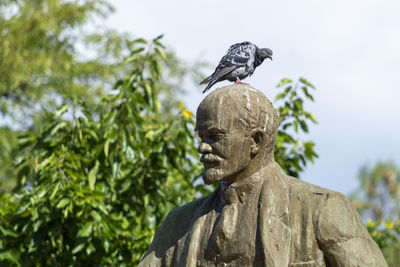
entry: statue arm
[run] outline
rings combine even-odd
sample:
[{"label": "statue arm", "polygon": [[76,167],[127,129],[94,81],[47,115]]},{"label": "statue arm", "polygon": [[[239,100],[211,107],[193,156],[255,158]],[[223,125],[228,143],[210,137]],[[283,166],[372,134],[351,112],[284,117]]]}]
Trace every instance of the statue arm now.
[{"label": "statue arm", "polygon": [[347,198],[343,195],[339,193],[334,192],[328,194],[324,204],[321,209],[316,223],[317,235],[318,241],[327,263],[331,266],[387,266],[386,262],[379,248],[369,235],[358,213],[353,207]]}]

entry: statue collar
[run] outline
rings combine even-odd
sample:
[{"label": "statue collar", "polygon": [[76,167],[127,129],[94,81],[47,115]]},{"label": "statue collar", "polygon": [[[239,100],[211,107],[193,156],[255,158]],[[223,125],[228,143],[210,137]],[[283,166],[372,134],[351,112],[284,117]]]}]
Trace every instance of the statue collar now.
[{"label": "statue collar", "polygon": [[238,201],[242,202],[246,200],[247,196],[253,194],[256,190],[261,188],[261,185],[263,181],[262,175],[267,167],[272,167],[273,163],[271,163],[245,179],[244,179],[230,183],[225,181],[221,182],[221,191],[222,199],[228,204],[235,203]]}]

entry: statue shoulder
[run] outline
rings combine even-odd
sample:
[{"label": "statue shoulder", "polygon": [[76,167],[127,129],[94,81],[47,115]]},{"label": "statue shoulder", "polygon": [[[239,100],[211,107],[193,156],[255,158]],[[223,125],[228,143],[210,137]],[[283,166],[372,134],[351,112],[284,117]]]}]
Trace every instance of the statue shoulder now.
[{"label": "statue shoulder", "polygon": [[[297,206],[301,210],[309,213],[312,217],[314,231],[320,247],[329,263],[333,266],[387,266],[383,257],[379,249],[369,235],[365,226],[360,216],[346,196],[341,193],[314,185],[308,183],[288,176],[292,207]],[[303,201],[298,201],[298,197]]]},{"label": "statue shoulder", "polygon": [[291,198],[295,197],[296,198],[301,198],[302,201],[312,205],[312,206],[319,205],[317,206],[324,205],[327,199],[330,198],[339,199],[345,202],[347,199],[342,193],[322,187],[309,183],[293,177],[287,176],[288,181],[290,190]]},{"label": "statue shoulder", "polygon": [[289,181],[289,184],[292,190],[296,192],[301,192],[305,194],[324,195],[334,195],[338,194],[341,195],[341,193],[322,187],[318,186],[290,176],[287,176]]},{"label": "statue shoulder", "polygon": [[179,240],[189,231],[197,216],[206,210],[217,193],[218,187],[214,192],[207,196],[191,202],[170,211],[157,231],[149,248],[144,255],[142,261],[138,266],[161,266],[162,259],[166,260],[170,252],[173,251]]},{"label": "statue shoulder", "polygon": [[339,192],[308,183],[292,177],[288,177],[290,193],[291,203],[301,202],[296,204],[311,210],[311,213],[313,218],[314,224],[317,228],[323,226],[328,228],[331,227],[335,227],[339,229],[347,229],[343,218],[349,218],[357,224],[357,228],[362,229],[363,235],[365,234],[365,228],[361,219],[358,213],[344,194]]},{"label": "statue shoulder", "polygon": [[328,246],[334,243],[354,238],[359,238],[368,239],[370,238],[365,226],[359,214],[345,195],[339,192],[314,185],[308,183],[294,178],[289,178],[290,180],[291,198],[299,197],[303,199],[303,204],[313,210],[312,211],[313,221],[317,236],[322,245]]}]

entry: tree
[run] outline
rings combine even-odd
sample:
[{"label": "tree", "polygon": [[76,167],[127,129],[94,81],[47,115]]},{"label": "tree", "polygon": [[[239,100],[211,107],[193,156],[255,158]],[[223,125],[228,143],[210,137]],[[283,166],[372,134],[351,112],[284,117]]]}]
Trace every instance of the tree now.
[{"label": "tree", "polygon": [[161,62],[166,58],[158,37],[148,45],[141,39],[135,40],[136,47],[126,62],[132,68],[129,74],[114,85],[116,92],[105,97],[94,112],[81,103],[83,116],[74,115],[74,121],[63,118],[69,105],[63,105],[53,113],[47,112],[47,123],[39,134],[30,133],[20,138],[20,145],[30,147],[30,156],[22,159],[19,163],[26,177],[35,177],[27,188],[26,181],[20,181],[18,205],[13,205],[13,197],[3,203],[2,208],[0,247],[0,259],[27,264],[34,262],[40,265],[60,264],[67,266],[92,266],[103,264],[131,265],[139,260],[154,232],[155,227],[159,225],[166,213],[173,208],[193,199],[201,186],[193,187],[193,179],[198,178],[200,173],[197,153],[192,136],[193,115],[181,105],[179,113],[166,117],[161,115],[161,104],[158,97],[158,91],[162,85]]},{"label": "tree", "polygon": [[[31,131],[38,135],[43,129],[44,122],[47,118],[44,111],[52,112],[63,103],[69,106],[69,114],[74,114],[83,108],[95,111],[99,102],[106,94],[119,77],[126,75],[130,64],[121,64],[137,47],[130,36],[106,28],[103,24],[97,25],[99,20],[107,16],[114,9],[106,1],[92,0],[67,1],[59,0],[9,0],[0,2],[0,33],[1,37],[0,48],[0,114],[6,126],[0,127],[0,190],[10,190],[15,183],[19,170],[13,166],[14,159],[27,156],[28,152],[17,145],[17,136],[22,132]],[[175,95],[180,89],[176,86],[194,69],[186,67],[169,51],[165,51],[164,71],[163,75],[170,79],[163,79],[159,89],[160,98],[165,100],[162,113],[168,116],[178,105]]]},{"label": "tree", "polygon": [[[303,171],[308,162],[313,163],[315,158],[318,156],[314,149],[315,145],[313,141],[302,141],[299,137],[299,133],[303,133],[307,134],[309,131],[308,122],[317,123],[315,116],[304,109],[304,100],[315,101],[309,90],[316,88],[302,76],[295,84],[293,80],[286,78],[281,80],[276,89],[283,90],[275,97],[275,102],[278,102],[277,110],[279,118],[279,126],[275,148],[275,159],[286,172],[290,175],[296,177]],[[301,93],[297,92],[301,89]]]},{"label": "tree", "polygon": [[400,260],[398,256],[400,252],[400,194],[399,190],[400,186],[400,169],[392,162],[379,162],[370,168],[367,164],[361,168],[358,176],[360,184],[359,188],[349,196],[353,204],[367,222],[367,226],[368,230],[381,249],[390,267],[391,266],[400,266]]},{"label": "tree", "polygon": [[[20,130],[40,131],[44,116],[42,108],[52,111],[61,103],[69,103],[74,110],[79,108],[78,102],[83,101],[89,106],[94,106],[104,93],[104,86],[114,82],[119,69],[119,62],[122,55],[128,47],[128,40],[112,31],[95,32],[87,33],[85,27],[87,23],[100,16],[104,16],[112,11],[112,7],[104,1],[95,1],[91,0],[77,1],[45,0],[9,0],[0,2],[0,31],[2,42],[0,42],[0,113],[9,126],[0,128],[0,147],[4,148],[0,154],[1,169],[0,174],[0,182],[3,190],[8,189],[15,181],[17,170],[11,164],[13,159],[25,153],[17,148],[15,141]],[[96,50],[95,56],[90,57],[83,55],[84,49]]]},{"label": "tree", "polygon": [[16,176],[16,172],[12,165],[12,161],[17,157],[18,153],[17,146],[18,148],[18,137],[17,139],[18,132],[13,130],[8,127],[0,127],[0,164],[1,168],[0,173],[0,194],[2,191],[6,191],[14,186],[16,179],[11,178]]},{"label": "tree", "polygon": [[[108,14],[113,8],[104,1],[86,0],[82,1],[38,0],[25,1],[19,0],[10,0],[0,2],[0,28],[3,40],[0,45],[0,95],[2,99],[0,109],[3,115],[10,116],[12,120],[23,125],[29,124],[34,117],[28,114],[33,111],[39,112],[41,107],[52,108],[65,101],[76,106],[79,99],[84,99],[87,104],[94,104],[96,99],[102,94],[104,84],[111,82],[117,71],[117,65],[114,59],[118,59],[126,46],[125,39],[121,36],[109,32],[87,33],[85,26],[91,19]],[[95,56],[91,58],[82,54],[84,50],[77,47],[84,46],[96,49]],[[25,120],[27,115],[30,120]]]}]

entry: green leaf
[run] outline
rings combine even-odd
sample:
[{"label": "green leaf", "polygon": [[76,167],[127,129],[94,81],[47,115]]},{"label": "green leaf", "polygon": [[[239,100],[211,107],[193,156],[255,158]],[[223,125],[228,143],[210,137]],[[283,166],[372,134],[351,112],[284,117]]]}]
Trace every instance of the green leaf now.
[{"label": "green leaf", "polygon": [[163,34],[162,34],[158,36],[154,39],[153,38],[153,43],[158,46],[164,48],[164,47],[160,41],[163,37],[165,35]]},{"label": "green leaf", "polygon": [[70,200],[66,198],[64,198],[60,200],[57,205],[56,208],[61,209],[68,205],[70,202]]},{"label": "green leaf", "polygon": [[106,215],[108,215],[108,212],[104,206],[100,203],[98,206],[98,209],[104,213]]},{"label": "green leaf", "polygon": [[298,132],[298,123],[299,122],[295,121],[293,123],[293,128],[296,133]]},{"label": "green leaf", "polygon": [[142,47],[141,48],[137,48],[137,49],[131,51],[132,56],[134,54],[138,54],[144,51],[146,49]]},{"label": "green leaf", "polygon": [[75,247],[72,251],[72,254],[75,254],[81,251],[85,246],[85,244],[83,243],[81,243]]},{"label": "green leaf", "polygon": [[274,100],[274,102],[275,102],[285,97],[286,95],[286,93],[284,92],[282,93],[281,93],[277,95],[276,96]]},{"label": "green leaf", "polygon": [[314,101],[314,99],[312,95],[308,92],[307,87],[304,86],[302,87],[301,88],[307,99],[311,100],[309,101]]},{"label": "green leaf", "polygon": [[303,131],[307,133],[308,131],[308,127],[305,121],[303,120],[299,120],[300,125]]},{"label": "green leaf", "polygon": [[96,249],[91,242],[86,249],[87,256],[88,255],[89,255],[96,251]]},{"label": "green leaf", "polygon": [[93,209],[90,213],[94,220],[98,222],[102,221],[101,220],[101,216],[98,214],[100,213],[98,213],[94,210]]},{"label": "green leaf", "polygon": [[312,123],[317,123],[317,121],[314,115],[310,113],[305,113],[306,117],[312,120],[314,122]]},{"label": "green leaf", "polygon": [[312,87],[310,88],[315,89],[315,86],[313,85],[307,80],[303,77],[300,77],[299,81],[307,86]]},{"label": "green leaf", "polygon": [[304,111],[303,110],[303,100],[299,98],[297,98],[294,102],[294,104],[298,110]]},{"label": "green leaf", "polygon": [[142,38],[140,38],[133,40],[132,43],[136,43],[147,44],[147,41],[146,40]]},{"label": "green leaf", "polygon": [[279,88],[285,85],[285,84],[292,83],[292,80],[287,78],[285,78],[281,80],[276,87]]},{"label": "green leaf", "polygon": [[92,190],[96,189],[95,188],[96,178],[97,172],[98,174],[99,165],[99,161],[96,161],[95,165],[91,170],[89,173],[88,180],[89,184],[89,188]]},{"label": "green leaf", "polygon": [[112,167],[112,176],[115,178],[119,177],[118,176],[118,168],[119,164],[118,166],[118,161],[114,161]]},{"label": "green leaf", "polygon": [[155,47],[155,52],[156,50],[157,54],[161,55],[160,56],[164,61],[167,60],[167,57],[163,50],[159,49],[161,48]]},{"label": "green leaf", "polygon": [[62,105],[62,106],[58,108],[54,114],[54,118],[58,118],[66,112],[68,111],[68,106],[66,105]]},{"label": "green leaf", "polygon": [[0,231],[2,234],[2,235],[6,236],[10,236],[16,238],[18,237],[18,234],[12,230],[10,229],[6,229],[1,226],[0,227]]},{"label": "green leaf", "polygon": [[60,182],[57,182],[56,185],[55,185],[53,190],[49,198],[50,198],[51,201],[55,196],[58,191],[60,186]]},{"label": "green leaf", "polygon": [[110,139],[107,139],[104,145],[104,153],[107,158],[108,158],[109,149]]},{"label": "green leaf", "polygon": [[3,262],[3,265],[5,261],[8,261],[16,265],[17,266],[21,266],[20,263],[20,252],[16,249],[8,249],[10,250],[0,251],[0,262]]},{"label": "green leaf", "polygon": [[158,41],[164,37],[164,34],[160,34],[162,35],[158,35],[155,39],[154,37],[153,41]]},{"label": "green leaf", "polygon": [[55,135],[55,134],[58,130],[67,126],[67,122],[63,121],[58,123],[53,127],[53,128],[50,133],[51,136]]},{"label": "green leaf", "polygon": [[78,235],[80,237],[88,237],[92,232],[93,227],[93,223],[91,222],[87,222],[82,229],[79,230]]}]

